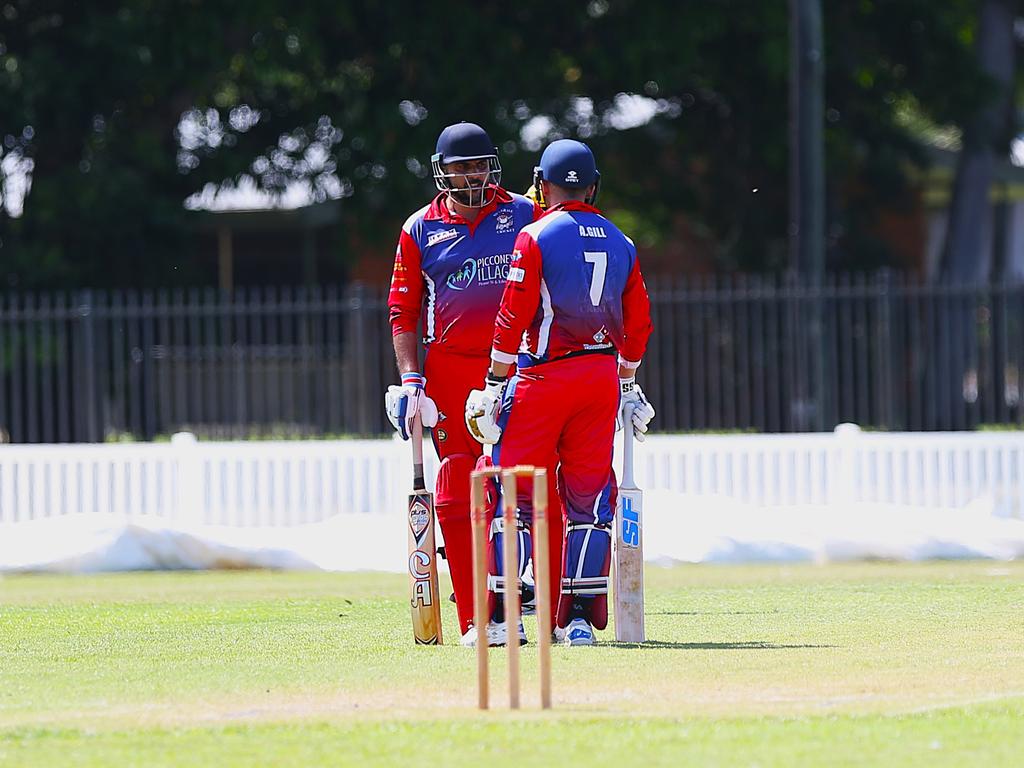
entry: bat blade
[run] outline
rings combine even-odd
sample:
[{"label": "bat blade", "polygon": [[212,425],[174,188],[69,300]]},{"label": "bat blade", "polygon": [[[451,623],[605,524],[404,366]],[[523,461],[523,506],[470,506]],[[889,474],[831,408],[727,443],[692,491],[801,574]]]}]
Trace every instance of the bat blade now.
[{"label": "bat blade", "polygon": [[643,564],[643,495],[641,490],[634,488],[619,488],[619,507],[617,511],[614,557],[615,570],[614,587],[614,611],[616,640],[622,642],[645,643]]},{"label": "bat blade", "polygon": [[442,645],[442,634],[435,531],[433,494],[425,491],[415,491],[408,497],[409,559],[409,569],[411,588],[411,607],[413,628],[416,643],[424,645]]}]

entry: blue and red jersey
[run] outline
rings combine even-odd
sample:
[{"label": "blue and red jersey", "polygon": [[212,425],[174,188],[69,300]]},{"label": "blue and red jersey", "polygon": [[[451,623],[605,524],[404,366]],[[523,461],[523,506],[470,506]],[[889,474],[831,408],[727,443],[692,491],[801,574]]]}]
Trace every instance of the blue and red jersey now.
[{"label": "blue and red jersey", "polygon": [[424,344],[441,344],[447,352],[487,357],[494,329],[494,319],[510,267],[516,236],[523,227],[538,218],[543,212],[534,202],[522,196],[499,189],[497,197],[471,222],[449,210],[444,192],[407,219],[400,234],[389,295],[390,318],[393,334],[415,331],[421,319]]},{"label": "blue and red jersey", "polygon": [[618,353],[620,365],[631,368],[639,366],[652,330],[649,299],[633,242],[594,207],[581,202],[571,201],[552,207],[539,220],[523,228],[516,240],[512,264],[495,323],[491,358],[500,363],[515,363],[521,369],[571,355],[592,352]]}]

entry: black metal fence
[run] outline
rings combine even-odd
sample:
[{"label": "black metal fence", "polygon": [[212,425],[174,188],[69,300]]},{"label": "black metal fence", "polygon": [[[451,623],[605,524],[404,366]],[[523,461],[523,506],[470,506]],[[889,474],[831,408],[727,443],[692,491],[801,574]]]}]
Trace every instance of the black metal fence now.
[{"label": "black metal fence", "polygon": [[388,349],[387,308],[381,293],[356,284],[348,289],[274,287],[237,291],[231,297],[212,290],[179,292],[83,291],[70,295],[9,295],[0,305],[0,420],[13,442],[96,441],[126,437],[150,439],[184,429],[219,438],[315,436],[383,433],[386,428],[381,390],[394,379],[392,356]]},{"label": "black metal fence", "polygon": [[[12,442],[96,441],[124,436],[147,440],[185,428],[210,437],[314,436],[383,434],[389,429],[382,408],[382,390],[395,379],[385,297],[382,290],[354,284],[348,287],[251,289],[224,296],[214,291],[10,294],[0,299],[0,424]],[[970,429],[982,424],[1023,424],[1021,374],[1024,369],[1024,284],[964,288],[917,284],[894,274],[839,276],[812,288],[784,279],[738,275],[707,280],[677,277],[648,278],[656,329],[639,379],[658,410],[656,429],[668,431],[707,430],[791,431],[830,428],[843,420],[888,430]]]},{"label": "black metal fence", "polygon": [[672,278],[649,281],[656,330],[639,379],[658,410],[658,427],[673,430],[750,430],[764,432],[823,430],[845,421],[883,430],[963,430],[984,424],[1023,425],[1021,372],[1024,368],[1024,284],[960,287],[926,284],[890,272],[873,275],[838,275],[810,288],[791,279],[740,275],[709,279]]}]

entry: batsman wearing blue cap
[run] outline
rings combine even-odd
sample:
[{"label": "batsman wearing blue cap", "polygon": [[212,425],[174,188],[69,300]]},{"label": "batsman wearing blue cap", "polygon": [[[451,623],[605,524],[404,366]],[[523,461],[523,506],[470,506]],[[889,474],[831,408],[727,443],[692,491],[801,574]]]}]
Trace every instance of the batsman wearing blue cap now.
[{"label": "batsman wearing blue cap", "polygon": [[[617,497],[612,468],[613,440],[619,403],[632,404],[632,430],[642,440],[655,411],[634,379],[652,330],[649,300],[632,240],[594,207],[601,182],[593,153],[584,143],[566,139],[548,145],[535,171],[534,188],[546,213],[519,233],[493,333],[490,366],[483,389],[472,391],[466,403],[466,419],[471,432],[484,442],[494,443],[494,462],[505,465],[529,464],[557,469],[559,497],[566,526],[562,575],[555,624],[566,645],[590,645],[595,641],[594,630],[606,628],[612,521]],[[517,501],[521,516],[529,522],[531,513],[529,487],[522,487]]]}]

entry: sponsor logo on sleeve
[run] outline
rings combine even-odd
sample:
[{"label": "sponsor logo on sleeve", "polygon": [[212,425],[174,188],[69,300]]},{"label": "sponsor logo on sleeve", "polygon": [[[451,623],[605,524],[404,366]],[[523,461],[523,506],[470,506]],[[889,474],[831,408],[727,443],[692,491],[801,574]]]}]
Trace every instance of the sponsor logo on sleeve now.
[{"label": "sponsor logo on sleeve", "polygon": [[520,267],[513,267],[509,269],[507,281],[520,283],[524,281],[525,277],[525,271]]}]

